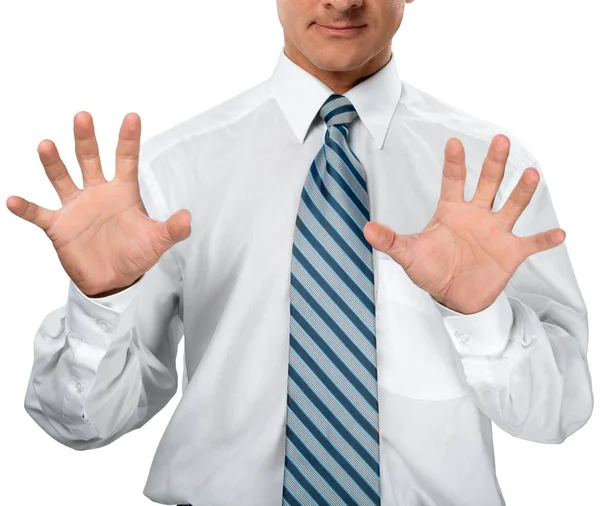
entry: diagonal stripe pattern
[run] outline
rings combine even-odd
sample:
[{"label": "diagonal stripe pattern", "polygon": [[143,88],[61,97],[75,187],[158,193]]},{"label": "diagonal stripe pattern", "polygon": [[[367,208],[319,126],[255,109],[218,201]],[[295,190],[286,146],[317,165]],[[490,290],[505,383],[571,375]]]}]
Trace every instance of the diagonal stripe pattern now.
[{"label": "diagonal stripe pattern", "polygon": [[364,168],[347,143],[350,124],[359,116],[345,95],[331,94],[318,113],[327,125],[324,143],[310,167],[301,195],[292,250],[290,301],[290,338],[283,504],[292,506],[331,505],[367,506],[380,504],[379,433],[373,267],[372,248],[361,231],[369,219],[369,203]]}]

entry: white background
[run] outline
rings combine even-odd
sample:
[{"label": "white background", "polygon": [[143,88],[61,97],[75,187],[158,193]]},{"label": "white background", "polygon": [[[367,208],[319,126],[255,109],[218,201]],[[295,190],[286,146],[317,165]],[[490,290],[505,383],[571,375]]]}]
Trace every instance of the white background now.
[{"label": "white background", "polygon": [[[142,491],[156,446],[179,399],[180,393],[148,424],[104,448],[80,453],[67,448],[47,436],[24,411],[23,401],[33,356],[33,337],[44,316],[66,302],[68,280],[48,239],[42,231],[10,214],[4,203],[10,195],[18,195],[55,210],[60,203],[37,158],[36,145],[44,138],[54,139],[77,185],[81,185],[81,175],[73,152],[72,115],[86,109],[94,116],[107,178],[114,177],[113,156],[120,121],[129,110],[141,114],[144,140],[270,77],[283,42],[274,0],[112,1],[25,0],[1,3],[0,12],[0,256],[2,344],[0,372],[1,395],[0,441],[3,468],[0,505],[41,504],[52,506],[150,505]],[[567,231],[566,245],[589,312],[590,333],[589,360],[593,380],[600,379],[598,262],[599,176],[598,151],[600,106],[598,62],[600,5],[588,0],[502,0],[417,0],[406,8],[405,19],[393,42],[400,78],[472,114],[503,127],[520,139],[540,161],[562,229]],[[600,504],[600,417],[595,412],[588,424],[560,445],[546,445],[516,439],[494,427],[498,480],[509,506],[565,505],[590,506]],[[183,346],[177,359],[181,375]]]}]

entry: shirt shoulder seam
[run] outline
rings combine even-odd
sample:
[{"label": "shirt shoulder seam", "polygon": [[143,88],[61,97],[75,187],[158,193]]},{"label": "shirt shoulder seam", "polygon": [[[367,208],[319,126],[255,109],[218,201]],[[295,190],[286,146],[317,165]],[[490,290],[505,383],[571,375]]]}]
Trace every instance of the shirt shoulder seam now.
[{"label": "shirt shoulder seam", "polygon": [[240,121],[273,98],[267,80],[227,100],[175,125],[168,129],[147,139],[143,144],[144,152],[143,156],[144,162],[149,165],[157,158],[180,143],[218,130],[232,125]]}]

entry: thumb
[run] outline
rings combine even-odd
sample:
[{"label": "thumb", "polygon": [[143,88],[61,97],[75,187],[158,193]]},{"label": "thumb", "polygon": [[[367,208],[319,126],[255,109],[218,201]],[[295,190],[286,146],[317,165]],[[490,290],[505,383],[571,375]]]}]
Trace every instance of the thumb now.
[{"label": "thumb", "polygon": [[191,213],[185,209],[181,209],[172,214],[165,222],[159,223],[159,236],[162,240],[165,251],[175,244],[185,239],[191,235]]},{"label": "thumb", "polygon": [[409,259],[409,240],[413,235],[402,235],[398,234],[388,226],[382,223],[374,221],[370,221],[365,226],[363,230],[365,238],[374,248],[390,256],[398,263],[403,266],[408,265]]}]

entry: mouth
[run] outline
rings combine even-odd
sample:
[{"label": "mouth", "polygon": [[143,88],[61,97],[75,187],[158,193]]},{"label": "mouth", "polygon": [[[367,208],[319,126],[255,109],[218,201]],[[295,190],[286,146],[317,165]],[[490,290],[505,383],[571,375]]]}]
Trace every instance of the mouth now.
[{"label": "mouth", "polygon": [[320,31],[328,35],[347,37],[355,36],[363,30],[367,25],[336,24],[327,25],[323,24],[315,23]]}]

